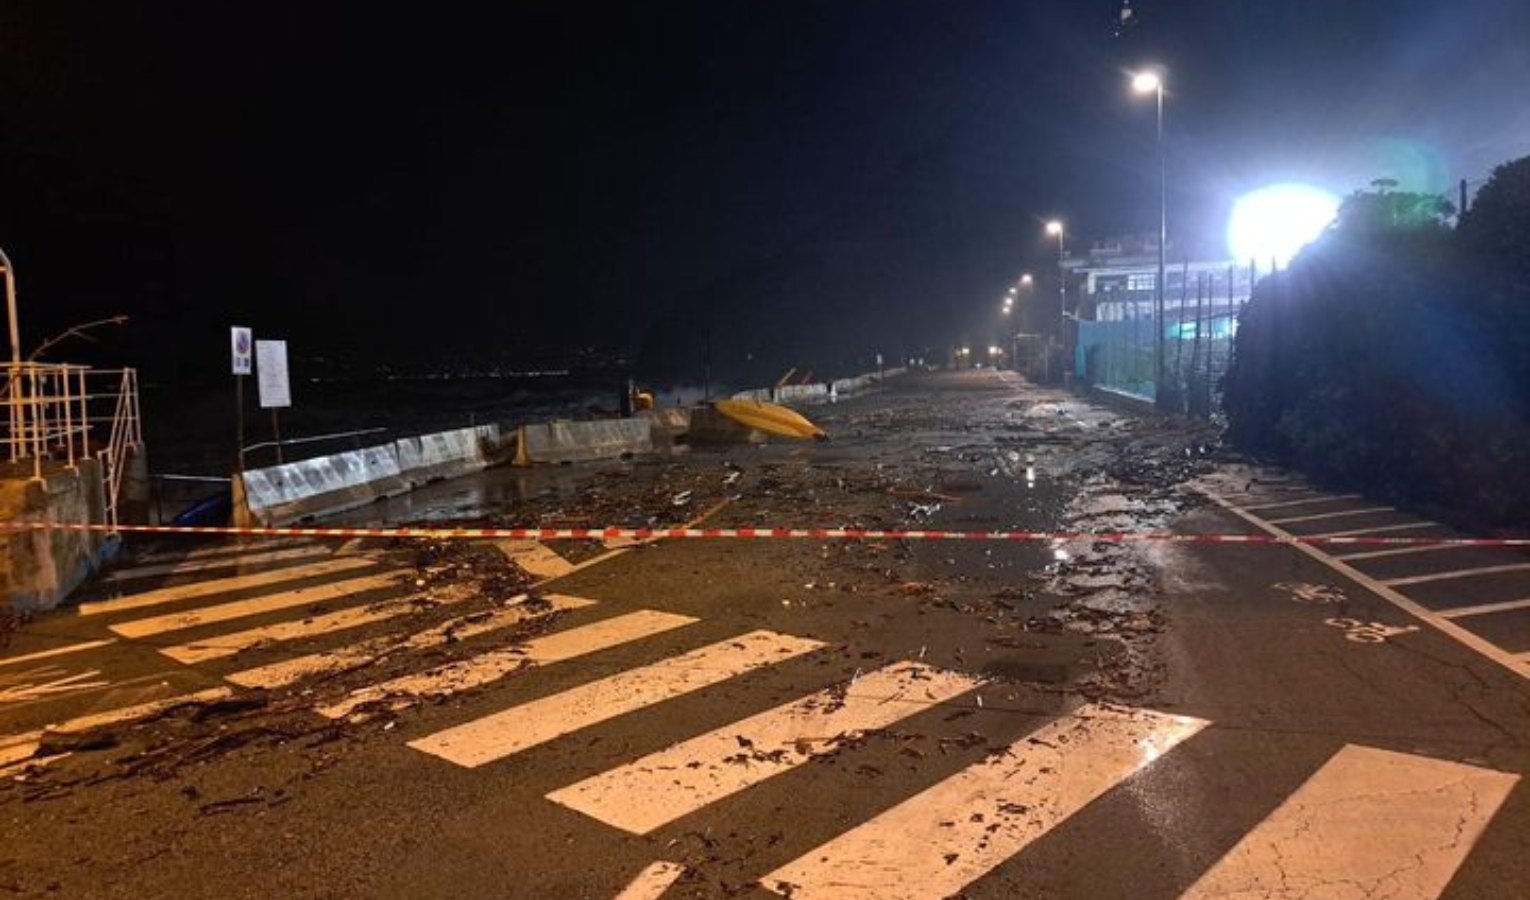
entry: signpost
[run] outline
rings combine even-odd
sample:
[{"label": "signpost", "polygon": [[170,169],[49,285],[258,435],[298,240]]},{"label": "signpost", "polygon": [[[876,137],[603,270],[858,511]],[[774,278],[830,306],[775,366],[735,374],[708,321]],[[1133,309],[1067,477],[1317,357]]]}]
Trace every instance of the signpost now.
[{"label": "signpost", "polygon": [[249,327],[231,326],[231,357],[232,371],[236,381],[236,404],[238,467],[241,475],[245,469],[245,443],[243,385],[245,377],[252,372],[252,333]]},{"label": "signpost", "polygon": [[290,389],[287,363],[286,342],[282,340],[256,340],[255,345],[257,380],[260,407],[272,409],[272,423],[278,464],[283,462],[279,424],[279,409],[291,406]]}]

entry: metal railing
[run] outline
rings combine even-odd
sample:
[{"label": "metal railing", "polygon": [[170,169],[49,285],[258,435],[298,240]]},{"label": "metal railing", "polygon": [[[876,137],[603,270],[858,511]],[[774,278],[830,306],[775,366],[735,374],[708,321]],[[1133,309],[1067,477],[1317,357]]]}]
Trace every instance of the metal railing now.
[{"label": "metal railing", "polygon": [[83,459],[94,458],[101,462],[107,522],[115,526],[124,477],[131,454],[143,444],[136,369],[97,369],[87,366],[52,363],[25,362],[3,364],[4,376],[0,394],[7,411],[0,443],[13,471],[20,473],[30,468],[30,477],[41,480],[48,465],[61,463],[72,469]]}]

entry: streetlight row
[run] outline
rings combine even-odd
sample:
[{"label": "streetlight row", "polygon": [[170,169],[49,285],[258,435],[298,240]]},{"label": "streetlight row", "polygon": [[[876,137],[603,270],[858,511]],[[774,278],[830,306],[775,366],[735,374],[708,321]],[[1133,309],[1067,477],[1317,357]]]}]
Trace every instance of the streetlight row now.
[{"label": "streetlight row", "polygon": [[[1156,96],[1157,116],[1157,139],[1160,166],[1159,215],[1157,249],[1157,275],[1155,281],[1155,317],[1156,339],[1154,347],[1156,384],[1162,386],[1164,374],[1163,325],[1164,307],[1165,251],[1167,239],[1166,192],[1167,175],[1164,130],[1164,102],[1165,80],[1160,70],[1145,70],[1132,75],[1131,88],[1139,94],[1152,94]],[[1045,233],[1058,240],[1059,316],[1058,343],[1064,345],[1066,332],[1066,318],[1065,225],[1061,219],[1053,219],[1044,224]],[[1003,314],[1009,315],[1018,290],[1017,286],[1009,289],[1003,304]],[[1028,287],[1032,284],[1032,276],[1027,273],[1022,276],[1021,283]]]},{"label": "streetlight row", "polygon": [[1003,301],[1002,312],[1007,315],[1012,312],[1012,306],[1020,288],[1024,287],[1029,290],[1033,284],[1033,276],[1029,273],[1023,273],[1016,285],[1009,288]]}]

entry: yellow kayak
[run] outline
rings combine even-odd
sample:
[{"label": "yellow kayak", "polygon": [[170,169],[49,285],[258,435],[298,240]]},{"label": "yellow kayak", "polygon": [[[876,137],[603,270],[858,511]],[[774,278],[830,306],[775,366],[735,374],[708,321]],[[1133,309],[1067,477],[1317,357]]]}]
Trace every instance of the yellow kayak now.
[{"label": "yellow kayak", "polygon": [[821,440],[828,440],[827,434],[800,414],[784,406],[755,400],[718,400],[713,403],[714,408],[723,415],[745,426],[770,434],[799,439],[811,438]]}]

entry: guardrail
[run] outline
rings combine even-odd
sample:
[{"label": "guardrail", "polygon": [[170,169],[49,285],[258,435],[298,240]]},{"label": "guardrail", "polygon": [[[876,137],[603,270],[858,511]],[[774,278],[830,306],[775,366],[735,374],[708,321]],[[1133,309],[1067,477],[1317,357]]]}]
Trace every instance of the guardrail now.
[{"label": "guardrail", "polygon": [[42,480],[46,463],[60,462],[73,470],[79,460],[93,458],[102,462],[108,524],[117,524],[118,503],[129,458],[143,444],[136,369],[96,369],[88,366],[54,363],[24,362],[3,364],[4,378],[0,393],[7,411],[0,440],[6,458],[24,471],[29,465],[32,479]]}]

